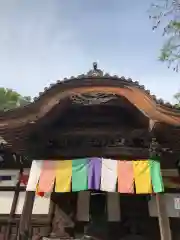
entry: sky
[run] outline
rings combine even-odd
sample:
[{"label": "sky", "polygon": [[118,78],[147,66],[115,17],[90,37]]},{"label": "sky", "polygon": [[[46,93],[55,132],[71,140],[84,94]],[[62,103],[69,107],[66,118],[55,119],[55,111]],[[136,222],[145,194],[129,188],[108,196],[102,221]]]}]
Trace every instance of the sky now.
[{"label": "sky", "polygon": [[165,39],[163,38],[160,29],[152,32],[152,23],[149,19],[148,12],[152,0],[72,0],[0,0],[0,86],[14,89],[23,95],[38,96],[38,93],[42,91],[51,84],[66,77],[75,76],[79,74],[85,73],[92,68],[92,62],[97,61],[98,67],[110,74],[129,77],[143,85],[159,98],[163,98],[166,101],[173,101],[173,96],[180,88],[180,75],[167,68],[167,65],[158,61],[159,52]]}]

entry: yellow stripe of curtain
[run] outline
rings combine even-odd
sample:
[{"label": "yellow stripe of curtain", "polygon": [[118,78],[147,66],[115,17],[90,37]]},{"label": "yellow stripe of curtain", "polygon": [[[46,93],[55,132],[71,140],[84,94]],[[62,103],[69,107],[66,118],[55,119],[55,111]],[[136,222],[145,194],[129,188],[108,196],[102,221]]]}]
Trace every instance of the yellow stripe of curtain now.
[{"label": "yellow stripe of curtain", "polygon": [[133,161],[133,168],[135,180],[135,186],[137,195],[138,194],[143,194],[152,193],[152,189],[151,180],[150,170],[149,161],[147,160],[136,160],[138,161]]},{"label": "yellow stripe of curtain", "polygon": [[71,187],[72,169],[72,160],[65,160],[63,161],[57,161],[56,164],[56,179],[55,188],[55,192],[69,192],[71,191]]}]

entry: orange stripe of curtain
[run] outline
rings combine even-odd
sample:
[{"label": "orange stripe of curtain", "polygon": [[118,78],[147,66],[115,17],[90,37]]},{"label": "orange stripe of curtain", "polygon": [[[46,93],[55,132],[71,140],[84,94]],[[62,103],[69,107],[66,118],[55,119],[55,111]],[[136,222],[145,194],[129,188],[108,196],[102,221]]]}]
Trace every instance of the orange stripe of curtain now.
[{"label": "orange stripe of curtain", "polygon": [[70,192],[71,188],[72,170],[72,160],[66,160],[62,161],[57,161],[56,164],[56,179],[55,188],[55,192]]},{"label": "orange stripe of curtain", "polygon": [[133,166],[135,181],[136,193],[139,194],[143,194],[152,193],[152,189],[151,180],[150,170],[149,161],[147,160],[136,160],[138,161],[133,161]]},{"label": "orange stripe of curtain", "polygon": [[55,161],[54,161],[47,160],[43,161],[42,169],[39,180],[38,188],[38,192],[51,192],[53,189],[55,178]]},{"label": "orange stripe of curtain", "polygon": [[134,193],[134,178],[133,169],[133,165],[131,161],[118,161],[118,192],[123,193]]}]

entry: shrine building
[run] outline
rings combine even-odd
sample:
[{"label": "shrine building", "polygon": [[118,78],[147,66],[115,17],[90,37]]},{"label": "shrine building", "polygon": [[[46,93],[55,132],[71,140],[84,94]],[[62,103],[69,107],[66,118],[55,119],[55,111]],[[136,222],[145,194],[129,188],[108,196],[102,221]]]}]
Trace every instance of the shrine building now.
[{"label": "shrine building", "polygon": [[8,240],[43,239],[80,239],[83,235],[94,236],[99,240],[110,239],[125,239],[129,236],[141,235],[142,239],[165,240],[180,240],[180,115],[180,111],[177,107],[158,99],[136,81],[122,77],[109,75],[98,68],[95,62],[91,71],[79,76],[61,80],[47,88],[31,103],[26,106],[6,111],[0,112],[0,239]]}]

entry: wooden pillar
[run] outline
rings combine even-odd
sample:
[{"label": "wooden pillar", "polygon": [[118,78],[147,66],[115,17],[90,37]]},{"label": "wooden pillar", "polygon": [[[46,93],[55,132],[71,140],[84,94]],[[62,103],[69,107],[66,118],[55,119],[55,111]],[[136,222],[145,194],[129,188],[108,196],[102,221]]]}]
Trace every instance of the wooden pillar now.
[{"label": "wooden pillar", "polygon": [[167,214],[166,208],[165,197],[163,194],[156,194],[156,202],[158,218],[160,231],[161,240],[172,240],[170,225],[169,218]]},{"label": "wooden pillar", "polygon": [[[156,202],[158,218],[160,231],[161,240],[172,240],[170,225],[169,218],[167,214],[166,207],[165,197],[164,194],[156,194]],[[150,155],[151,157],[156,156],[162,156],[162,150],[160,145],[157,141],[156,139],[155,128],[155,124],[156,122],[150,119],[149,122],[149,131],[152,141],[151,140],[150,151]]]},{"label": "wooden pillar", "polygon": [[18,240],[27,240],[28,238],[28,236],[31,230],[31,219],[33,206],[34,202],[35,192],[26,192],[26,194],[23,209],[20,220],[19,229]]},{"label": "wooden pillar", "polygon": [[22,170],[21,168],[19,175],[17,184],[16,184],[14,196],[11,208],[10,215],[9,214],[8,224],[6,230],[5,236],[5,240],[9,240],[10,238],[11,226],[13,219],[13,217],[15,213],[18,200],[19,196],[20,186],[20,180],[22,172]]},{"label": "wooden pillar", "polygon": [[50,206],[48,216],[48,224],[49,226],[47,228],[47,235],[48,237],[51,233],[52,231],[53,217],[54,219],[55,209],[55,204],[52,200],[51,198],[50,200]]},{"label": "wooden pillar", "polygon": [[108,222],[120,222],[121,218],[120,207],[120,194],[118,193],[114,193],[110,192],[106,194],[107,198],[107,208],[108,218]]}]

